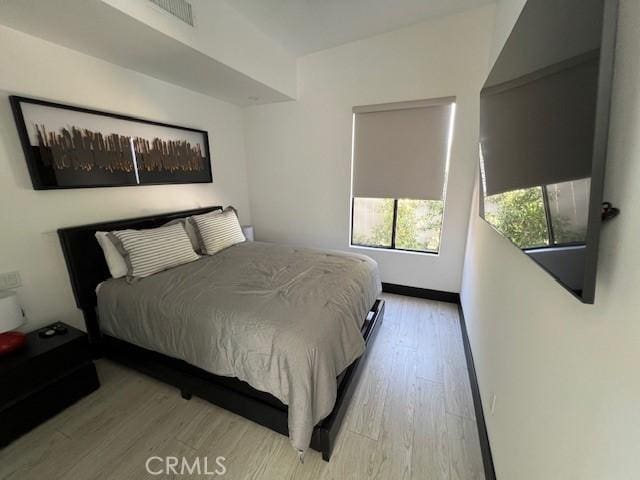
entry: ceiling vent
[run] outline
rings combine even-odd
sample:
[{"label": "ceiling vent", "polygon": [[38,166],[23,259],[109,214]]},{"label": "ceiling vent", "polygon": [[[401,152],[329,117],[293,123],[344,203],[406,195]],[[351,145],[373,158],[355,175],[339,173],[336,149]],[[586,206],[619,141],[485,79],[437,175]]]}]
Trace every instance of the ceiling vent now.
[{"label": "ceiling vent", "polygon": [[148,0],[172,15],[191,26],[194,26],[193,19],[192,5],[184,0]]}]

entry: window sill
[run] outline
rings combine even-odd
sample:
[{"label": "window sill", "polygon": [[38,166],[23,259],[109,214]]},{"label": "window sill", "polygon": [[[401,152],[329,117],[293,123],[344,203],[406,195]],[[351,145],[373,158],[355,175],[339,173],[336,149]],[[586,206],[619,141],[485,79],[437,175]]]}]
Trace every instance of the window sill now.
[{"label": "window sill", "polygon": [[563,251],[582,250],[586,248],[586,244],[568,244],[566,245],[558,245],[538,247],[522,248],[525,253],[533,253],[548,252]]},{"label": "window sill", "polygon": [[440,252],[420,251],[406,250],[398,249],[394,249],[382,247],[374,247],[358,245],[353,244],[349,244],[349,248],[380,252],[405,254],[425,256],[438,257]]}]

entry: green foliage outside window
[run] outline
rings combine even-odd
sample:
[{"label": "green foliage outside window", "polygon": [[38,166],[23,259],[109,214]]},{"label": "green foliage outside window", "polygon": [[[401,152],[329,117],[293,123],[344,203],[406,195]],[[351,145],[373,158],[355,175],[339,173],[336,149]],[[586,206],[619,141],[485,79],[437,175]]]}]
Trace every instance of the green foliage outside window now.
[{"label": "green foliage outside window", "polygon": [[[402,199],[398,201],[397,224],[396,223],[395,244],[396,248],[421,251],[438,251],[441,232],[443,212],[443,201],[415,200]],[[380,211],[383,219],[372,232],[373,245],[389,245],[393,220],[393,208],[386,208],[382,205]]]},{"label": "green foliage outside window", "polygon": [[[354,228],[352,235],[353,244],[358,245],[382,247],[391,247],[393,207],[393,199],[376,199],[354,198],[354,219],[353,217]],[[368,225],[362,228],[357,228],[356,225],[360,215],[366,215],[368,210],[377,220],[375,227]]]},{"label": "green foliage outside window", "polygon": [[542,193],[542,189],[538,187],[516,190],[487,197],[485,204],[485,219],[520,248],[527,248],[545,246],[549,244],[549,239]]},{"label": "green foliage outside window", "polygon": [[415,250],[438,251],[441,233],[443,213],[443,201],[415,200],[398,200],[398,212],[396,232],[396,248]]}]

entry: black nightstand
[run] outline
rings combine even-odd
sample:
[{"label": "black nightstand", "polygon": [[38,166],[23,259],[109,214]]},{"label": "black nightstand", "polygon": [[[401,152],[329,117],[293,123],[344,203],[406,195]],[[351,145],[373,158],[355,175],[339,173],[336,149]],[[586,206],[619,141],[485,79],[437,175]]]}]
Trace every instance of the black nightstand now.
[{"label": "black nightstand", "polygon": [[66,333],[53,336],[49,338],[41,338],[37,331],[28,334],[25,348],[13,354],[0,358],[0,447],[4,446],[19,436],[98,388],[99,382],[94,364],[91,359],[86,333],[65,324],[60,324],[67,328]]}]

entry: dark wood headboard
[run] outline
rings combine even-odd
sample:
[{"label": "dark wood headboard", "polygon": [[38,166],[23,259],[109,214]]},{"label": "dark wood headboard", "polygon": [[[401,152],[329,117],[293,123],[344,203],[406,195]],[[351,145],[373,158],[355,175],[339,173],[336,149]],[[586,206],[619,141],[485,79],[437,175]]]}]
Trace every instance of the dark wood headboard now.
[{"label": "dark wood headboard", "polygon": [[100,331],[95,310],[97,300],[95,289],[100,282],[111,277],[102,251],[94,235],[96,231],[109,231],[125,229],[142,229],[158,227],[174,219],[205,213],[215,210],[221,210],[220,205],[195,209],[127,219],[59,229],[58,232],[69,275],[76,304],[83,312],[90,342],[98,343],[100,339]]}]

